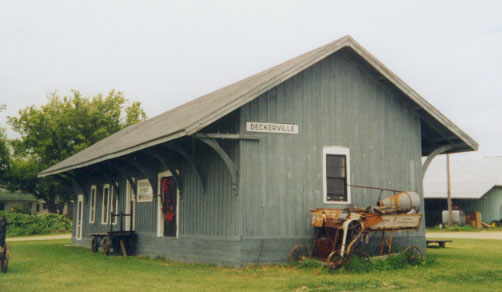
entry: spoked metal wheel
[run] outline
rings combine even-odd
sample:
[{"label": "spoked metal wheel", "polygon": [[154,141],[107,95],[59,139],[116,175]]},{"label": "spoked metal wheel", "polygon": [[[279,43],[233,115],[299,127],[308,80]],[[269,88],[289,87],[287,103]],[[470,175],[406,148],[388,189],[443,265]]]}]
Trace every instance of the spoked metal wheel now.
[{"label": "spoked metal wheel", "polygon": [[91,251],[95,253],[98,252],[99,246],[99,241],[97,237],[93,237],[91,244]]},{"label": "spoked metal wheel", "polygon": [[4,273],[7,273],[8,269],[8,262],[9,262],[8,258],[6,258],[1,260],[0,261],[0,271]]},{"label": "spoked metal wheel", "polygon": [[353,251],[357,249],[360,244],[362,237],[363,237],[364,227],[362,223],[358,221],[354,221],[349,224],[348,228],[347,241],[347,245],[346,254],[348,255],[352,254]]},{"label": "spoked metal wheel", "polygon": [[103,238],[101,241],[100,246],[102,250],[103,254],[108,255],[110,255],[112,252],[112,239],[108,236],[104,237]]},{"label": "spoked metal wheel", "polygon": [[7,247],[4,247],[2,254],[0,254],[0,271],[4,273],[7,273],[8,269],[8,265],[9,261],[8,256],[8,251]]},{"label": "spoked metal wheel", "polygon": [[407,248],[403,251],[403,252],[409,264],[413,265],[417,265],[423,262],[425,259],[424,255],[421,249],[415,246],[411,246]]},{"label": "spoked metal wheel", "polygon": [[327,259],[328,267],[333,270],[335,270],[341,267],[350,259],[350,255],[345,255],[344,257],[340,256],[340,254],[336,251],[334,251],[330,253]]},{"label": "spoked metal wheel", "polygon": [[310,255],[307,247],[304,245],[295,245],[290,251],[288,254],[288,260],[291,262],[297,262]]}]

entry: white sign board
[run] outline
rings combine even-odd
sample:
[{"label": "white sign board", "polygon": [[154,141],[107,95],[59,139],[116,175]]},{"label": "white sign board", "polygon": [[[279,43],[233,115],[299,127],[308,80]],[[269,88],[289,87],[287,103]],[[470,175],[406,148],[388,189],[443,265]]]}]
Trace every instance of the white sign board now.
[{"label": "white sign board", "polygon": [[246,130],[249,132],[275,133],[286,134],[297,134],[299,133],[299,129],[298,125],[294,124],[285,124],[273,123],[251,122],[246,122]]},{"label": "white sign board", "polygon": [[140,202],[148,202],[152,201],[153,197],[153,190],[148,180],[147,179],[137,180],[137,201]]}]

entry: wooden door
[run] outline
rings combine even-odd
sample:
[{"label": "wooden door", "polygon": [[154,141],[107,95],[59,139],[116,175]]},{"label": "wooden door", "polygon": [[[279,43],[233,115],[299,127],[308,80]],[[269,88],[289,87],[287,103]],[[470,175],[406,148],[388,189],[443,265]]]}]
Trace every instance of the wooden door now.
[{"label": "wooden door", "polygon": [[176,183],[173,177],[171,176],[169,177],[163,177],[161,181],[161,195],[162,211],[163,231],[163,235],[169,237],[177,237],[178,201],[178,192]]}]

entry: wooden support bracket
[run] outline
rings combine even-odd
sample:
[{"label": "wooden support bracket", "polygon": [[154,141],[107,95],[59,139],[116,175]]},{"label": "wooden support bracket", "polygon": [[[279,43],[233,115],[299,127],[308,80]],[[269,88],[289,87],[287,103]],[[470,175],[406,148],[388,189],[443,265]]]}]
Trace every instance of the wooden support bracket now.
[{"label": "wooden support bracket", "polygon": [[60,178],[68,182],[72,185],[72,188],[76,195],[77,194],[82,194],[84,193],[84,189],[82,185],[77,181],[74,175],[68,172],[64,173],[57,174]]},{"label": "wooden support bracket", "polygon": [[155,180],[151,175],[153,172],[149,170],[140,163],[139,162],[132,159],[124,159],[120,160],[122,161],[126,164],[136,169],[146,178],[147,178],[151,186],[154,195],[157,195],[157,190],[155,182]]},{"label": "wooden support bracket", "polygon": [[144,151],[145,155],[146,155],[158,161],[164,169],[166,169],[170,171],[179,189],[181,195],[183,194],[184,190],[183,181],[180,176],[176,170],[176,169],[172,168],[162,153],[157,150],[152,149],[148,149]]},{"label": "wooden support bracket", "polygon": [[111,170],[110,164],[105,162],[106,163],[101,164],[100,168],[102,176],[106,179],[105,180],[109,182],[114,185],[114,186],[118,191],[119,185],[120,176],[117,177],[116,173],[112,171]]},{"label": "wooden support bracket", "polygon": [[436,156],[444,153],[454,148],[456,146],[454,145],[444,145],[437,148],[428,155],[422,166],[422,181],[424,177],[426,172],[432,161]]},{"label": "wooden support bracket", "polygon": [[225,164],[227,168],[230,173],[232,182],[232,190],[234,194],[234,195],[238,195],[238,172],[237,168],[235,164],[230,157],[225,151],[219,144],[216,140],[209,138],[199,138],[199,140],[203,142],[209,146],[211,148],[218,154]]},{"label": "wooden support bracket", "polygon": [[135,197],[136,197],[136,183],[124,169],[124,167],[122,166],[117,166],[110,161],[107,161],[107,166],[115,171],[115,173],[118,173],[119,178],[124,180],[128,182],[131,186],[131,188]]},{"label": "wooden support bracket", "polygon": [[190,155],[180,147],[178,145],[172,144],[168,144],[164,146],[162,146],[166,149],[180,155],[181,156],[189,163],[192,169],[199,180],[202,186],[204,193],[206,190],[206,182],[203,178],[192,156]]}]

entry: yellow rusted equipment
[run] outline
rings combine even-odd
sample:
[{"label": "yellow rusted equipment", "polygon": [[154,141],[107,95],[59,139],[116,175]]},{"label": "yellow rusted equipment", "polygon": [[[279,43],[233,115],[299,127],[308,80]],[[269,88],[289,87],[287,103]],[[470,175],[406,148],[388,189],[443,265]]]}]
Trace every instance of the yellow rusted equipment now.
[{"label": "yellow rusted equipment", "polygon": [[[320,208],[311,210],[312,218],[312,225],[315,231],[313,256],[326,260],[331,268],[338,268],[347,260],[364,237],[368,236],[370,232],[383,231],[415,230],[419,228],[422,216],[419,212],[420,204],[420,197],[415,192],[400,192],[388,198],[381,200],[377,203],[377,207],[369,207],[365,209],[359,208]],[[392,240],[388,240],[384,243],[391,249]],[[383,244],[381,250],[383,253]]]}]

